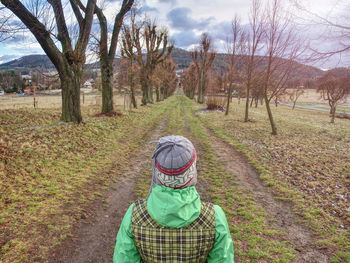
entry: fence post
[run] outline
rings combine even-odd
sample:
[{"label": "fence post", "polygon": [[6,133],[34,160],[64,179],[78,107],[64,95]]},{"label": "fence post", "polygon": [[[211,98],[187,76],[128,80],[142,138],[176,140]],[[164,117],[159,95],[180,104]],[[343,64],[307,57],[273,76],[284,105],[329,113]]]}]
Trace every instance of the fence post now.
[{"label": "fence post", "polygon": [[34,102],[34,107],[35,109],[37,105],[36,96],[36,89],[37,88],[33,87],[33,92],[34,98],[33,96]]},{"label": "fence post", "polygon": [[124,93],[124,96],[123,109],[125,111],[126,100],[125,102],[126,98],[125,91]]}]

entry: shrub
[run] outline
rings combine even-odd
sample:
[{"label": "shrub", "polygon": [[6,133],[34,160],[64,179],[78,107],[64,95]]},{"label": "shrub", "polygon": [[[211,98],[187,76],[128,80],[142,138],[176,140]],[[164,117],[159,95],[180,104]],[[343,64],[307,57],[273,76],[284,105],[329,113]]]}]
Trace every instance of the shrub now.
[{"label": "shrub", "polygon": [[210,110],[217,110],[224,111],[225,103],[225,98],[216,96],[208,96],[206,100],[207,109]]}]

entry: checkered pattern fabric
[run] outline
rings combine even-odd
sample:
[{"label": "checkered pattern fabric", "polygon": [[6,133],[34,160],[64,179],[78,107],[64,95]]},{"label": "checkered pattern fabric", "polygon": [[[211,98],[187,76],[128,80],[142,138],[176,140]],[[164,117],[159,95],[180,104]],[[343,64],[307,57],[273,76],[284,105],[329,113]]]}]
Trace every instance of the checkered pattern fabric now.
[{"label": "checkered pattern fabric", "polygon": [[189,225],[183,228],[176,228],[164,227],[157,223],[149,214],[147,210],[147,201],[144,199],[135,202],[132,214],[132,232],[135,244],[139,252],[144,263],[164,262],[168,263],[179,262],[205,262],[209,253],[213,247],[215,239],[215,212],[212,204],[202,202],[201,212],[198,218]]}]

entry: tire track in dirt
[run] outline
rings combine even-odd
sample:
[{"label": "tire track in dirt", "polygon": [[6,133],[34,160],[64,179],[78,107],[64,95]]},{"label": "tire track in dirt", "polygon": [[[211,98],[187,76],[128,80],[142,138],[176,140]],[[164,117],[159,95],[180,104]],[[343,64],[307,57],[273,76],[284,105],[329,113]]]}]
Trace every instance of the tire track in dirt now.
[{"label": "tire track in dirt", "polygon": [[219,161],[223,163],[223,168],[228,171],[233,173],[236,177],[240,185],[252,193],[257,204],[261,206],[266,211],[270,218],[274,218],[276,221],[271,225],[281,231],[287,233],[286,239],[290,241],[294,244],[294,249],[299,252],[294,261],[297,263],[325,263],[330,262],[328,257],[324,250],[316,247],[315,242],[316,240],[309,228],[298,223],[299,216],[295,215],[292,211],[292,204],[286,201],[276,200],[273,195],[260,179],[258,173],[248,162],[245,157],[230,145],[216,136],[213,132],[206,128],[207,132],[211,138],[210,143]]},{"label": "tire track in dirt", "polygon": [[151,161],[151,156],[155,145],[148,142],[159,139],[163,135],[167,121],[166,116],[157,127],[151,133],[145,144],[140,147],[138,152],[130,158],[130,163],[126,170],[127,172],[119,178],[117,182],[111,184],[106,196],[106,200],[109,204],[108,207],[104,207],[100,204],[93,212],[94,216],[75,226],[76,231],[73,234],[72,240],[66,240],[60,248],[55,252],[56,256],[51,262],[80,263],[88,263],[86,262],[100,263],[111,262],[113,255],[115,243],[115,239],[120,225],[124,215],[129,206],[135,199],[135,190],[138,179],[137,177],[142,171]]}]

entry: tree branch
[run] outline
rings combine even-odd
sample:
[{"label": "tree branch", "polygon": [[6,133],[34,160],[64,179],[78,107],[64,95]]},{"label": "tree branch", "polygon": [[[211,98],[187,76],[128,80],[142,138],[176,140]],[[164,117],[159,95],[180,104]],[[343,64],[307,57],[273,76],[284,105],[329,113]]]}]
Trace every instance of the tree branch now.
[{"label": "tree branch", "polygon": [[114,25],[111,42],[109,53],[109,57],[110,59],[114,59],[116,51],[118,40],[120,30],[122,26],[124,16],[131,8],[134,2],[134,0],[123,0],[122,6],[119,12],[115,18]]},{"label": "tree branch", "polygon": [[85,16],[82,22],[82,27],[79,33],[79,36],[75,49],[79,54],[81,54],[85,53],[86,46],[87,46],[90,34],[91,26],[92,26],[93,18],[94,13],[96,4],[96,0],[88,0],[87,5],[85,11]]},{"label": "tree branch", "polygon": [[57,38],[61,43],[63,52],[70,51],[72,50],[72,47],[71,42],[66,24],[63,10],[61,1],[59,0],[48,0],[49,4],[52,6],[55,16],[58,31],[58,35]]},{"label": "tree branch", "polygon": [[83,17],[79,9],[79,8],[83,7],[85,10],[85,8],[80,1],[74,0],[70,0],[71,5],[76,18],[79,24],[80,31],[82,29]]}]

